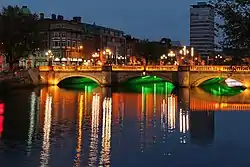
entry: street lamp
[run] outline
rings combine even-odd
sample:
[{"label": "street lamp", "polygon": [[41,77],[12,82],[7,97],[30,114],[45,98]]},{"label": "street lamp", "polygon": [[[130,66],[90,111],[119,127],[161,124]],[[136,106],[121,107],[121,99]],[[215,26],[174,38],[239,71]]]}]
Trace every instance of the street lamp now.
[{"label": "street lamp", "polygon": [[49,66],[52,66],[53,64],[53,57],[54,57],[52,52],[53,51],[49,50],[44,54],[47,56]]},{"label": "street lamp", "polygon": [[111,50],[107,48],[107,49],[103,51],[103,55],[106,55],[106,58],[109,62],[110,60],[110,56],[112,55],[112,51]]},{"label": "street lamp", "polygon": [[168,54],[169,59],[170,57],[170,62],[171,64],[174,63],[175,59],[176,61],[175,56],[176,56],[174,52],[172,51],[171,50]]},{"label": "street lamp", "polygon": [[221,61],[219,60],[222,60],[223,57],[221,55],[217,55],[216,57],[215,55],[215,60],[217,63],[218,65]]},{"label": "street lamp", "polygon": [[168,57],[164,54],[159,58],[164,62],[163,65],[165,65],[165,61],[167,58]]}]

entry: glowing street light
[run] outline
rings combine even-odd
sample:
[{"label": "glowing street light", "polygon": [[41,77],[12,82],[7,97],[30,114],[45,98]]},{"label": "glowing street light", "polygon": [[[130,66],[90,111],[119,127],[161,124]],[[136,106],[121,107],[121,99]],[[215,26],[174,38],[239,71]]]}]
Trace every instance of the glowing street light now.
[{"label": "glowing street light", "polygon": [[194,48],[192,46],[191,51],[191,55],[193,58],[194,54]]},{"label": "glowing street light", "polygon": [[167,59],[167,57],[164,53],[161,57],[161,59]]},{"label": "glowing street light", "polygon": [[171,50],[168,54],[169,57],[175,57],[175,53],[172,51]]},{"label": "glowing street light", "polygon": [[45,54],[48,58],[49,65],[53,65],[53,56],[54,58],[52,51],[50,50],[48,50]]}]

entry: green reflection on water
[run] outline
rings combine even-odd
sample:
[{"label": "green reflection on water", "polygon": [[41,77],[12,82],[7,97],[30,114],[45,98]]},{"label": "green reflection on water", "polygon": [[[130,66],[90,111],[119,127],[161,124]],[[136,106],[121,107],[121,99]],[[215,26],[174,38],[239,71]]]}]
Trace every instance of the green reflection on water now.
[{"label": "green reflection on water", "polygon": [[226,85],[223,81],[226,80],[223,78],[215,78],[208,80],[201,84],[200,87],[207,92],[217,96],[233,96],[238,94],[244,91],[244,89],[240,87],[230,87]]}]

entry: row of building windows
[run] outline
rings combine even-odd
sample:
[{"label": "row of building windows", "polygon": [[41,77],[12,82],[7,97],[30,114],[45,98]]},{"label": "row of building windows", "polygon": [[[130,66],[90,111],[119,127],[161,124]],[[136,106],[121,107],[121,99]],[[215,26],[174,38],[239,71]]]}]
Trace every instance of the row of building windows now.
[{"label": "row of building windows", "polygon": [[52,43],[52,47],[66,47],[64,46],[69,47],[75,47],[80,46],[80,42],[74,41],[67,41],[53,40]]},{"label": "row of building windows", "polygon": [[65,38],[67,37],[68,38],[81,38],[81,35],[79,34],[73,33],[59,32],[53,32],[52,37],[55,38],[62,38],[60,37]]}]

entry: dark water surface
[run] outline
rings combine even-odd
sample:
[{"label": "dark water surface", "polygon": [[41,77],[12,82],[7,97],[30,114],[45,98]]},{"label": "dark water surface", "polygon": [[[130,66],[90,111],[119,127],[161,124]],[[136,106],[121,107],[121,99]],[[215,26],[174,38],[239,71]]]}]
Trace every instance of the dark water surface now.
[{"label": "dark water surface", "polygon": [[160,167],[164,166],[175,167],[233,167],[250,166],[250,104],[249,89],[237,95],[228,97],[220,97],[211,95],[200,89],[181,89],[172,94],[168,89],[158,91],[142,86],[137,93],[114,91],[109,88],[95,88],[87,86],[80,90],[66,90],[55,87],[31,90],[20,90],[4,96],[0,104],[0,157],[1,167],[66,167],[104,166],[125,167]]}]

